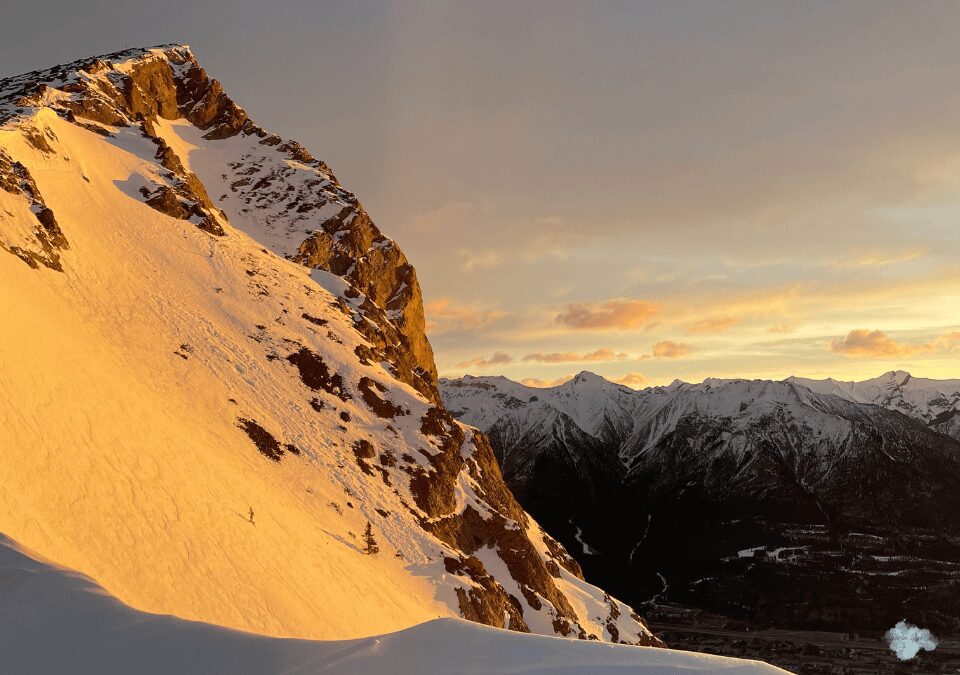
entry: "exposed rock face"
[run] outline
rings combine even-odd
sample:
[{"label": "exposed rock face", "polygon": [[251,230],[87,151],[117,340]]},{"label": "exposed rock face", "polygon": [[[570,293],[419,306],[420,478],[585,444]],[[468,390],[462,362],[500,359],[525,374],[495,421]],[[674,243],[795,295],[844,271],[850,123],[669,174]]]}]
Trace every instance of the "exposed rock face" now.
[{"label": "exposed rock face", "polygon": [[[24,215],[27,222],[21,222],[19,241],[14,240],[0,241],[0,247],[19,258],[32,268],[37,268],[41,265],[56,271],[62,271],[60,252],[70,247],[57,221],[54,212],[46,205],[34,180],[24,165],[11,159],[7,153],[0,149],[0,188],[10,194],[23,196],[28,203],[30,216]],[[49,149],[49,146],[40,133],[28,128],[26,136],[36,148]]]},{"label": "exposed rock face", "polygon": [[[237,433],[241,442],[225,462],[269,459],[269,489],[295,474],[292,491],[319,482],[336,519],[325,524],[338,533],[322,546],[348,546],[352,531],[339,519],[350,509],[390,524],[377,537],[416,572],[434,581],[436,589],[465,618],[516,630],[640,644],[660,644],[630,608],[586,583],[577,563],[523,511],[506,486],[489,443],[482,434],[454,420],[440,402],[432,351],[425,335],[422,300],[415,272],[397,245],[378,230],[354,195],[340,185],[328,167],[300,146],[258,128],[181,45],[124,52],[0,81],[0,119],[29,146],[24,155],[46,170],[46,155],[62,173],[74,148],[83,148],[92,167],[99,151],[135,168],[121,190],[116,180],[69,174],[71,194],[96,189],[94,203],[124,210],[130,223],[150,222],[154,230],[126,242],[133,247],[149,240],[157,257],[177,261],[198,276],[157,274],[159,281],[182,283],[172,307],[164,306],[146,334],[165,333],[182,315],[190,318],[167,340],[163,355],[197,378],[212,372],[198,399],[216,390],[218,417],[202,426],[218,432],[210,448]],[[72,272],[66,250],[71,227],[96,232],[86,211],[58,224],[24,165],[0,153],[0,184],[17,212],[0,211],[0,242],[28,263]],[[291,510],[315,518],[315,498],[308,497]],[[207,244],[202,251],[184,248],[182,230]],[[167,301],[152,288],[142,293],[145,306]],[[54,127],[74,136],[74,147],[54,135]],[[12,235],[22,232],[31,249],[16,245]],[[176,222],[186,221],[212,236],[200,235]],[[116,310],[138,317],[141,309],[124,306]],[[198,286],[210,274],[216,287]],[[109,308],[114,297],[94,301]],[[71,250],[82,261],[89,252]],[[283,490],[273,499],[288,501]]]},{"label": "exposed rock face", "polygon": [[[529,521],[526,514],[503,483],[492,450],[482,434],[474,431],[467,440],[464,429],[444,410],[433,407],[421,421],[422,432],[431,438],[439,452],[427,456],[433,471],[415,473],[410,483],[418,507],[427,514],[423,525],[437,537],[467,554],[472,554],[484,547],[491,547],[498,552],[530,606],[539,607],[541,597],[555,607],[554,628],[561,635],[587,636],[568,600],[556,587],[548,565],[550,558],[544,559],[539,555],[528,537]],[[506,611],[511,617],[511,624],[523,629],[522,609],[509,602],[505,594],[483,582],[484,565],[474,557],[459,560],[454,567],[482,585],[461,598],[461,609],[468,613],[494,610],[492,616],[503,616]],[[487,513],[481,513],[471,505],[458,512],[452,480],[465,470],[474,482],[481,498],[490,509]],[[564,562],[565,552],[558,552],[559,562]],[[465,443],[471,454],[464,457]]]},{"label": "exposed rock face", "polygon": [[[142,188],[141,192],[149,205],[171,216],[190,221],[211,234],[222,236],[225,217],[211,202],[198,178],[184,169],[179,159],[156,133],[154,122],[159,118],[171,120],[184,116],[208,128],[217,125],[210,133],[221,134],[244,113],[221,99],[218,82],[208,80],[187,51],[173,48],[167,51],[164,58],[153,55],[127,62],[124,69],[114,69],[109,58],[123,58],[131,53],[119,53],[106,57],[75,63],[0,81],[0,109],[14,105],[20,107],[49,107],[70,121],[102,134],[110,135],[108,127],[138,127],[158,145],[157,156],[168,172],[154,189]],[[193,84],[189,97],[174,78]]]},{"label": "exposed rock face", "polygon": [[[377,323],[389,322],[395,328],[402,346],[403,368],[411,372],[409,384],[435,399],[437,376],[432,349],[426,336],[422,297],[415,270],[394,242],[382,235],[359,203],[355,202],[321,223],[321,227],[301,244],[294,259],[308,266],[325,269],[350,280],[354,286],[385,313]],[[389,339],[376,341],[383,350],[397,342]]]}]

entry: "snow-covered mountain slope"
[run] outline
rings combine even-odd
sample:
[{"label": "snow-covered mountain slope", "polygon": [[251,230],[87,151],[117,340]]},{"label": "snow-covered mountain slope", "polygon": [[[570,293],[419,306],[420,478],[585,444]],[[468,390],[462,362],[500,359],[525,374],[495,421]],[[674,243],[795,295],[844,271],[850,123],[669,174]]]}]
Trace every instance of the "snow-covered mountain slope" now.
[{"label": "snow-covered mountain slope", "polygon": [[[393,631],[439,617],[459,617],[519,631],[645,644],[657,643],[631,608],[583,581],[578,564],[523,511],[506,487],[485,436],[455,421],[439,403],[415,274],[395,243],[383,236],[327,167],[297,145],[263,131],[207,77],[186,47],[172,46],[110,55],[0,81],[0,409],[0,530],[42,556],[87,574],[131,607],[273,636],[340,639]],[[370,555],[363,535],[369,524],[379,552]]]},{"label": "snow-covered mountain slope", "polygon": [[145,614],[126,606],[87,577],[33,558],[0,536],[0,672],[25,675],[69,672],[78,675],[201,673],[205,675],[265,675],[329,673],[352,674],[392,673],[400,675],[527,673],[688,673],[715,672],[745,675],[784,672],[767,664],[656,648],[587,643],[503,631],[455,619],[436,619],[399,632],[354,640],[324,642],[270,638],[166,616]]},{"label": "snow-covered mountain slope", "polygon": [[880,494],[868,494],[860,483],[848,485],[847,465],[881,463],[917,465],[917,472],[924,473],[936,464],[960,462],[960,445],[921,422],[879,406],[857,402],[831,393],[818,393],[796,381],[709,380],[695,385],[680,383],[637,391],[607,382],[594,374],[582,373],[563,385],[546,389],[529,388],[498,378],[468,378],[441,381],[443,399],[454,415],[481,428],[489,434],[508,481],[523,501],[531,490],[554,490],[554,486],[542,489],[539,479],[549,466],[560,475],[571,475],[590,489],[643,475],[655,486],[682,485],[687,478],[722,493],[756,490],[773,495],[787,484],[791,487],[786,499],[799,498],[831,513],[863,508],[863,501],[881,499]]},{"label": "snow-covered mountain slope", "polygon": [[798,383],[816,392],[833,394],[852,401],[877,405],[900,412],[923,421],[932,427],[955,438],[960,439],[960,379],[940,380],[913,377],[905,371],[890,371],[876,378],[859,382],[839,381],[833,379],[819,380],[791,377],[786,381]]},{"label": "snow-covered mountain slope", "polygon": [[[445,400],[461,420],[479,428],[487,428],[502,417],[530,402],[542,402],[543,406],[565,416],[586,433],[599,438],[615,435],[627,426],[637,407],[638,397],[635,390],[608,381],[597,375],[585,371],[564,384],[548,389],[529,387],[502,377],[465,377],[460,380],[443,380]],[[471,395],[474,390],[490,394]]]}]

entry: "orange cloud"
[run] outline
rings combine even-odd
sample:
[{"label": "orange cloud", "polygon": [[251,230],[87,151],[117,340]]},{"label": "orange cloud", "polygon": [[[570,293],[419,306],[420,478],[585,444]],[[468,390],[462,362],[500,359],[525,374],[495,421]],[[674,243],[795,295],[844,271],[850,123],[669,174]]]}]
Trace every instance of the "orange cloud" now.
[{"label": "orange cloud", "polygon": [[622,299],[614,299],[598,303],[578,303],[567,305],[563,311],[556,316],[556,321],[571,328],[579,330],[598,329],[596,330],[634,328],[647,322],[658,313],[660,308],[659,304],[647,301]]},{"label": "orange cloud", "polygon": [[456,368],[469,368],[473,367],[482,368],[494,365],[503,365],[511,363],[513,360],[511,356],[503,352],[495,352],[491,357],[479,357],[457,364]]},{"label": "orange cloud", "polygon": [[653,346],[652,355],[655,358],[667,358],[669,359],[681,357],[691,352],[692,348],[687,345],[670,341],[662,341],[657,343]]},{"label": "orange cloud", "polygon": [[647,383],[647,378],[640,373],[635,372],[631,372],[619,378],[611,380],[616,383],[635,388],[641,387]]},{"label": "orange cloud", "polygon": [[689,334],[721,333],[738,324],[741,320],[740,318],[730,317],[717,317],[694,322],[686,327],[685,332]]},{"label": "orange cloud", "polygon": [[439,334],[461,330],[473,330],[485,327],[506,316],[504,312],[493,309],[476,307],[470,305],[456,304],[449,298],[439,298],[425,304],[426,328],[428,333]]},{"label": "orange cloud", "polygon": [[574,378],[574,374],[568,374],[553,380],[545,380],[537,378],[527,378],[520,380],[521,384],[532,387],[543,388],[547,388],[560,385]]},{"label": "orange cloud", "polygon": [[850,356],[869,357],[878,357],[901,356],[923,353],[953,351],[960,349],[960,332],[956,332],[945,334],[919,345],[898,343],[881,330],[875,330],[855,329],[850,331],[845,338],[831,340],[830,347],[832,351]]},{"label": "orange cloud", "polygon": [[899,263],[913,261],[930,253],[929,247],[907,250],[879,250],[875,249],[869,250],[852,251],[853,257],[843,260],[839,263],[839,267],[883,267]]},{"label": "orange cloud", "polygon": [[854,329],[850,331],[847,336],[841,339],[831,340],[830,347],[833,352],[853,356],[873,357],[892,356],[897,356],[915,353],[925,349],[926,345],[920,347],[898,343],[892,339],[885,333],[879,330]]},{"label": "orange cloud", "polygon": [[935,339],[932,344],[936,349],[946,351],[954,351],[960,349],[960,332],[954,332],[952,333],[946,334]]},{"label": "orange cloud", "polygon": [[527,362],[532,361],[547,363],[584,362],[592,362],[622,360],[628,358],[628,354],[621,352],[614,352],[607,348],[602,348],[593,352],[581,354],[572,352],[534,353],[524,356],[522,360]]}]

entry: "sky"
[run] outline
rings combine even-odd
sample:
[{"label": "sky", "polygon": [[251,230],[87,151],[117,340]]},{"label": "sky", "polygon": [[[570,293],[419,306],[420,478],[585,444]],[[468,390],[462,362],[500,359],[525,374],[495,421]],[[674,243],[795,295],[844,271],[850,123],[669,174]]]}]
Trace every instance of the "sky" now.
[{"label": "sky", "polygon": [[417,269],[424,293],[429,332],[442,376],[498,374],[544,386],[586,369],[636,387],[715,377],[831,377],[862,380],[898,368],[926,377],[960,377],[960,50],[960,2],[809,1],[520,2],[249,2],[8,2],[0,26],[0,77],[118,49],[171,42],[188,42],[207,71],[264,127],[300,142],[331,166],[385,233],[397,240]]}]

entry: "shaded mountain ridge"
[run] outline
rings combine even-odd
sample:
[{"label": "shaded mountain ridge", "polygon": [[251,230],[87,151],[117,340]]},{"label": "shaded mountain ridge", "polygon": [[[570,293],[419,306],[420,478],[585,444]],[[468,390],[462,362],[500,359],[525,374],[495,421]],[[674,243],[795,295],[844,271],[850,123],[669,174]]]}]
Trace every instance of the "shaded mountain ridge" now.
[{"label": "shaded mountain ridge", "polygon": [[[589,575],[634,603],[673,601],[763,623],[830,630],[877,629],[910,607],[947,632],[960,630],[960,619],[951,603],[960,589],[954,570],[960,561],[960,440],[950,424],[960,399],[956,381],[923,380],[894,372],[864,383],[708,379],[700,384],[677,383],[638,391],[584,372],[562,385],[536,389],[496,376],[441,380],[441,395],[454,416],[487,432],[507,482],[525,508],[571,549]],[[755,551],[771,555],[774,566],[755,564]],[[827,588],[813,581],[825,574],[833,580]]]}]

